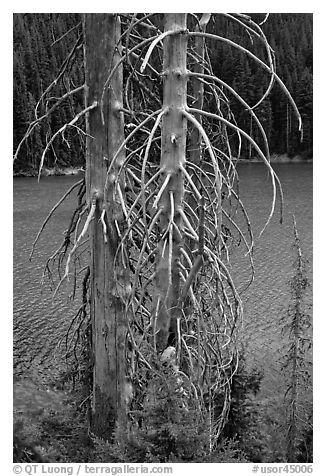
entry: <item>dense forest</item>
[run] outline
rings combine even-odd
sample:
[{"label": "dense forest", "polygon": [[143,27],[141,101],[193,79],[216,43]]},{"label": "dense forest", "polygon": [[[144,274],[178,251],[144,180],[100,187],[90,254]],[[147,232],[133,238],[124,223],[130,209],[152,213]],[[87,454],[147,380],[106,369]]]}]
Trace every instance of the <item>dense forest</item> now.
[{"label": "dense forest", "polygon": [[[80,14],[14,14],[13,63],[14,130],[13,145],[15,151],[29,125],[34,119],[34,109],[42,94],[55,78],[59,78],[54,90],[56,94],[45,104],[41,104],[43,111],[48,111],[53,105],[69,88],[83,84],[83,56]],[[312,69],[313,65],[312,42],[312,14],[269,14],[262,28],[275,53],[277,73],[282,79],[296,102],[303,121],[303,138],[297,132],[297,123],[287,97],[280,93],[279,85],[275,85],[268,96],[255,111],[265,129],[270,145],[271,153],[277,154],[300,155],[305,159],[312,158]],[[268,87],[269,77],[249,58],[226,43],[212,44],[207,41],[214,74],[232,86],[250,105],[254,105]],[[58,129],[83,108],[83,90],[62,100],[60,108],[43,121],[43,127],[36,126],[31,137],[24,143],[14,164],[14,173],[37,170],[45,143]],[[55,141],[47,156],[47,165],[60,167],[79,166],[84,164],[84,139],[77,127],[71,127]],[[264,45],[256,41],[239,25],[221,14],[215,14],[208,27],[209,31],[236,41],[265,60]],[[249,116],[235,100],[230,98],[233,115],[239,126],[250,134],[259,142],[259,134]],[[67,85],[59,76],[69,56],[72,48],[78,53],[75,60],[70,66],[71,84]],[[253,150],[245,143],[240,156],[245,159],[253,158]],[[264,21],[265,14],[251,14],[253,20],[260,22]],[[155,84],[156,92],[160,93],[160,86]]]}]

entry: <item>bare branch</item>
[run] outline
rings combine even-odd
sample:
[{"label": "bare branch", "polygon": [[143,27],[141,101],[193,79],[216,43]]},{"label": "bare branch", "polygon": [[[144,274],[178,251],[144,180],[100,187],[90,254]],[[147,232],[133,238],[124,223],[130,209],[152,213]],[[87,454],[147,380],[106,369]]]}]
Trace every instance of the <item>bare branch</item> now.
[{"label": "bare branch", "polygon": [[36,119],[32,122],[29,125],[27,130],[22,139],[19,143],[16,149],[13,159],[15,161],[23,144],[31,134],[36,125],[37,125],[43,120],[50,116],[50,115],[60,104],[60,103],[68,97],[82,90],[84,90],[85,86],[86,85],[83,85],[78,87],[73,90],[69,91],[58,99],[56,103],[42,116]]},{"label": "bare branch", "polygon": [[60,199],[54,206],[49,213],[38,232],[36,237],[32,245],[32,249],[29,257],[29,261],[31,261],[35,248],[40,236],[46,225],[56,210],[73,190],[84,182],[84,178],[77,182],[72,185],[69,189]]},{"label": "bare branch", "polygon": [[[211,113],[195,109],[189,108],[188,107],[188,111],[196,113],[202,114],[208,117],[219,120],[223,122],[233,129],[237,131],[247,139],[254,147],[263,161],[266,165],[271,174],[272,185],[273,189],[273,195],[271,211],[265,224],[261,231],[260,230],[259,237],[260,237],[266,228],[270,221],[274,213],[276,197],[275,173],[269,162],[255,141],[244,131],[221,116]],[[191,116],[185,110],[186,117],[192,120],[195,119]]]},{"label": "bare branch", "polygon": [[266,70],[270,73],[274,75],[275,79],[281,87],[284,92],[288,98],[297,116],[299,124],[298,128],[300,132],[302,129],[302,121],[301,116],[295,103],[290,93],[286,87],[283,82],[278,76],[277,74],[272,71],[270,67],[251,52],[245,48],[234,42],[226,38],[215,35],[210,33],[198,32],[189,32],[188,35],[191,36],[201,36],[212,39],[224,42],[243,52],[249,56]]},{"label": "bare branch", "polygon": [[97,107],[97,101],[94,102],[94,103],[78,113],[70,122],[65,124],[57,131],[53,134],[51,138],[46,145],[41,158],[38,175],[38,180],[40,180],[42,168],[43,168],[45,156],[48,150],[54,141],[57,136],[65,131],[67,127],[72,126],[83,116],[96,107]]}]

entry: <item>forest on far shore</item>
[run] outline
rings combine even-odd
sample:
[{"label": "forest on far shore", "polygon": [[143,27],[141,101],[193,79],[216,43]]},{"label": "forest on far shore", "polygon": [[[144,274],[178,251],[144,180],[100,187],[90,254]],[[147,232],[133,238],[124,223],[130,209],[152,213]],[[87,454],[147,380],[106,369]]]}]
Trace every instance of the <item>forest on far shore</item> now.
[{"label": "forest on far shore", "polygon": [[[293,110],[287,98],[276,83],[266,99],[255,111],[265,129],[272,154],[288,154],[290,158],[298,155],[305,159],[311,159],[313,147],[313,93],[312,89],[313,51],[313,15],[308,13],[273,13],[261,27],[275,53],[276,71],[294,98],[303,120],[303,136],[301,140]],[[39,14],[23,13],[14,15],[13,50],[13,146],[15,151],[30,123],[35,119],[34,110],[42,94],[59,74],[72,48],[77,51],[76,59],[71,65],[70,77],[76,88],[84,83],[83,50],[81,27],[81,14],[67,14],[53,13]],[[269,78],[259,66],[239,51],[224,43],[212,44],[207,40],[207,46],[215,75],[232,86],[252,107],[268,88]],[[61,107],[43,120],[43,127],[36,126],[31,137],[26,141],[14,163],[14,174],[37,171],[45,145],[56,131],[82,110],[84,102],[83,90],[75,94],[62,101]],[[84,138],[76,126],[66,130],[64,135],[59,135],[47,153],[45,166],[74,167],[84,165]],[[214,14],[206,30],[237,42],[254,53],[265,61],[264,44],[254,40],[240,25],[219,14]],[[251,134],[260,146],[260,135],[239,102],[229,97],[233,116],[239,127]],[[45,113],[68,88],[64,81],[59,79],[51,102],[41,105]],[[247,159],[253,158],[253,152],[248,144],[243,143],[240,158]],[[266,14],[250,14],[255,21],[262,22]],[[154,94],[161,95],[161,84],[154,84],[153,89]]]}]

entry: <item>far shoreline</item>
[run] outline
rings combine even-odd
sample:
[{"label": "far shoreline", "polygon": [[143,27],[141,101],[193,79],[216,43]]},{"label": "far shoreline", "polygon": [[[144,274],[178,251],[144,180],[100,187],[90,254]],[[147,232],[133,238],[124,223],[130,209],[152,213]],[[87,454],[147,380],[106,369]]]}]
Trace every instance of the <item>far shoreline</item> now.
[{"label": "far shoreline", "polygon": [[[41,177],[58,176],[67,176],[78,175],[85,172],[84,168],[80,166],[81,167],[44,167],[41,173]],[[17,172],[14,172],[13,177],[16,178],[34,178],[38,176],[38,171],[32,170],[21,170]]]},{"label": "far shoreline", "polygon": [[[271,164],[278,163],[310,163],[314,162],[312,157],[306,158],[298,154],[292,157],[291,157],[287,154],[272,154],[270,157],[270,162]],[[236,162],[241,163],[263,163],[262,159],[258,157],[254,157],[250,159],[242,159],[242,158],[237,160],[235,159]]]},{"label": "far shoreline", "polygon": [[[67,176],[78,175],[85,172],[84,168],[81,166],[77,167],[43,167],[41,175],[42,177],[57,176]],[[270,164],[285,164],[310,163],[314,162],[312,158],[306,159],[299,155],[295,155],[295,156],[291,158],[286,154],[272,154]],[[38,171],[32,170],[22,170],[13,173],[13,177],[16,178],[22,177],[27,178],[29,177],[34,178],[38,176]],[[258,163],[263,164],[263,161],[258,157],[254,157],[250,159],[244,159],[242,158],[238,159],[234,158],[233,163],[246,164]]]}]

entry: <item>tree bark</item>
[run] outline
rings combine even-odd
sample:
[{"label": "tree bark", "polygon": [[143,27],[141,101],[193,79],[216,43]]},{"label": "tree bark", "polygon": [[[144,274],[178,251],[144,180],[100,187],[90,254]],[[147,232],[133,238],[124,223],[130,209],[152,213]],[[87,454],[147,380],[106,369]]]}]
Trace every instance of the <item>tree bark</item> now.
[{"label": "tree bark", "polygon": [[115,256],[119,241],[118,228],[123,226],[123,216],[121,212],[121,205],[114,191],[117,168],[125,158],[123,150],[111,169],[111,173],[107,181],[107,171],[115,153],[123,141],[124,133],[124,122],[121,110],[123,98],[122,67],[119,67],[101,101],[103,86],[110,71],[120,58],[119,49],[116,45],[120,37],[120,20],[116,14],[84,14],[86,92],[86,104],[98,103],[97,107],[90,112],[87,118],[86,179],[88,203],[96,207],[90,230],[91,265],[90,270],[90,312],[92,328],[92,342],[94,362],[93,379],[93,394],[91,424],[92,431],[102,438],[111,439],[117,424],[124,425],[126,419],[125,378],[126,374],[125,361],[126,319],[123,298],[123,293],[127,271],[115,263]]},{"label": "tree bark", "polygon": [[[202,139],[199,130],[192,126],[191,134],[189,138],[189,155],[190,161],[198,166],[201,164],[202,150]],[[195,37],[194,52],[196,55],[197,61],[193,69],[195,73],[204,74],[204,63],[205,41],[205,37]],[[194,99],[191,107],[201,110],[203,109],[204,95],[204,83],[196,77],[193,77],[192,82],[192,95]],[[211,15],[203,14],[202,19],[206,21],[198,26],[196,23],[195,31],[206,31],[206,25]],[[201,125],[203,117],[199,114],[194,114],[194,116]],[[196,180],[195,176],[193,180]]]},{"label": "tree bark", "polygon": [[173,344],[176,333],[177,305],[180,292],[180,278],[179,271],[180,249],[182,238],[182,221],[179,210],[182,206],[184,191],[184,178],[180,166],[184,166],[185,160],[187,122],[182,112],[186,106],[187,94],[187,81],[186,58],[187,51],[186,20],[187,14],[165,14],[165,31],[180,31],[180,33],[167,36],[164,41],[163,78],[164,76],[163,106],[165,113],[162,120],[161,151],[161,162],[162,184],[167,183],[158,204],[162,211],[159,225],[162,238],[158,246],[158,258],[156,274],[156,283],[157,295],[154,304],[154,342],[159,353],[169,344]]},{"label": "tree bark", "polygon": [[[196,165],[200,170],[203,166],[202,160],[203,156],[203,140],[198,128],[191,126],[188,142],[188,150],[189,162]],[[193,98],[192,107],[199,110],[203,110],[204,100],[204,84],[198,77],[194,76],[191,82],[191,93]],[[194,51],[197,61],[193,68],[194,73],[204,74],[205,46],[205,38],[201,37],[195,37],[194,44]],[[195,31],[206,31],[206,25],[210,18],[210,14],[203,14],[200,23],[195,25]],[[188,194],[187,200],[192,210],[197,210],[200,204],[198,202],[198,197],[194,194]],[[189,238],[187,241],[187,247],[192,251],[199,245]],[[192,175],[192,181],[200,192],[201,187],[199,179],[196,175]],[[186,314],[190,312],[191,307],[189,298],[187,298],[184,308]],[[189,220],[195,230],[199,224],[191,215]],[[202,125],[202,114],[194,114],[195,119]],[[197,213],[198,217],[200,213]]]}]

